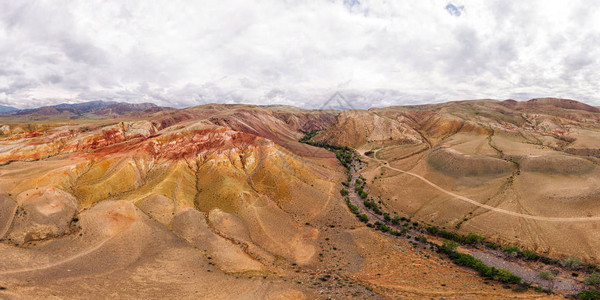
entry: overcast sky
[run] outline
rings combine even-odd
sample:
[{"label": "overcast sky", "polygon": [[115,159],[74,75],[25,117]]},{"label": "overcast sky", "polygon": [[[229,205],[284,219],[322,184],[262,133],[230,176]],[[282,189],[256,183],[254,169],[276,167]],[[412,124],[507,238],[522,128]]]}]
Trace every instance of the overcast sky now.
[{"label": "overcast sky", "polygon": [[0,4],[0,104],[22,108],[65,102],[104,100],[153,103],[179,107],[215,102],[223,103],[286,104],[318,108],[337,90],[349,97],[356,108],[482,98],[527,100],[534,97],[549,96],[570,98],[600,106],[600,1],[506,1],[369,0],[309,1],[296,0],[110,1],[20,1],[2,0]]}]

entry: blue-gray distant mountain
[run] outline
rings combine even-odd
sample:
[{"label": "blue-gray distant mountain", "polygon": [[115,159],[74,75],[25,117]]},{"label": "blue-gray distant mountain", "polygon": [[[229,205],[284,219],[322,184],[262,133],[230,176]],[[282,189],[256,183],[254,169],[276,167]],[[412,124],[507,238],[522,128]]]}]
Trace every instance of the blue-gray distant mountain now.
[{"label": "blue-gray distant mountain", "polygon": [[150,103],[130,103],[107,101],[92,101],[88,102],[71,104],[60,104],[51,106],[47,106],[33,109],[20,110],[13,113],[15,115],[24,116],[47,117],[51,117],[55,116],[60,117],[77,118],[86,115],[109,116],[124,115],[132,113],[146,111],[146,110],[153,111],[160,108],[154,104]]},{"label": "blue-gray distant mountain", "polygon": [[0,105],[0,114],[8,113],[13,112],[18,110],[19,109],[9,106]]}]

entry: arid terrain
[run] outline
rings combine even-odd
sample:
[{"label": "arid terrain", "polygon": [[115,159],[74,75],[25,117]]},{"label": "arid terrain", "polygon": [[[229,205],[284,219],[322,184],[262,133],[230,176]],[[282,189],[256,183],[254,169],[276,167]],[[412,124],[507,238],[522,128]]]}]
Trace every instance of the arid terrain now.
[{"label": "arid terrain", "polygon": [[[88,298],[279,299],[430,299],[506,299],[559,298],[591,287],[582,283],[600,261],[600,109],[572,100],[545,98],[522,102],[481,100],[354,110],[307,110],[289,106],[266,106],[211,104],[181,109],[158,107],[150,104],[100,103],[48,107],[0,115],[0,298]],[[467,253],[494,267],[504,268],[522,278],[521,285],[487,277],[452,258],[453,253]],[[481,240],[463,243],[451,252],[443,249],[446,236],[437,229],[460,236],[477,235]],[[525,260],[525,249],[556,263],[541,263],[543,259]],[[555,279],[539,279],[539,271],[553,271]],[[509,246],[520,248],[515,255],[497,249]],[[581,261],[577,266],[561,264],[567,257]]]}]

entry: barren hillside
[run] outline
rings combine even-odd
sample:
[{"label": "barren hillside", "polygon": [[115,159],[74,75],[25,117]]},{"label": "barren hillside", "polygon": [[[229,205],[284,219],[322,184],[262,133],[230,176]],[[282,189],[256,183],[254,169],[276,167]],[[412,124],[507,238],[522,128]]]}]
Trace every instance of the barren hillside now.
[{"label": "barren hillside", "polygon": [[[64,111],[48,111],[43,120],[34,121],[16,116],[0,117],[0,248],[4,256],[0,264],[0,295],[9,298],[38,298],[50,294],[63,298],[85,298],[116,293],[123,298],[240,298],[244,299],[385,298],[541,298],[549,295],[515,287],[503,288],[501,281],[482,278],[474,270],[455,265],[431,243],[414,242],[428,224],[464,233],[474,232],[499,243],[510,243],[555,257],[577,256],[589,262],[598,262],[596,222],[584,218],[600,216],[596,203],[600,196],[598,163],[600,142],[597,108],[560,99],[540,99],[523,103],[491,101],[471,101],[412,107],[394,107],[361,111],[314,111],[282,106],[207,105],[183,109],[134,109],[115,113],[116,106],[95,108],[93,116],[83,113],[79,119],[64,120]],[[364,178],[365,187],[386,213],[405,218],[411,231],[400,237],[376,231],[375,214],[366,222],[359,219],[341,192],[349,178]],[[297,141],[306,136],[310,144],[344,147],[367,155],[345,167],[340,154]],[[471,201],[457,200],[456,194]]]}]

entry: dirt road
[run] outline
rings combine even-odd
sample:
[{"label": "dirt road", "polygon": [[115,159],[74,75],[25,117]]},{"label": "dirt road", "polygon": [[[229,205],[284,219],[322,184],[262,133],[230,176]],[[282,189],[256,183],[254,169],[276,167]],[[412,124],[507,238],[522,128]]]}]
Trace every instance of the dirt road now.
[{"label": "dirt road", "polygon": [[362,152],[360,152],[361,156],[367,159],[376,161],[382,164],[378,168],[384,167],[417,178],[434,188],[454,198],[494,212],[533,220],[555,222],[577,222],[600,221],[600,216],[588,217],[551,217],[531,215],[519,213],[483,204],[475,200],[459,195],[447,190],[428,180],[422,176],[414,173],[389,166],[388,162],[377,158],[377,152],[371,157],[367,156]]}]

